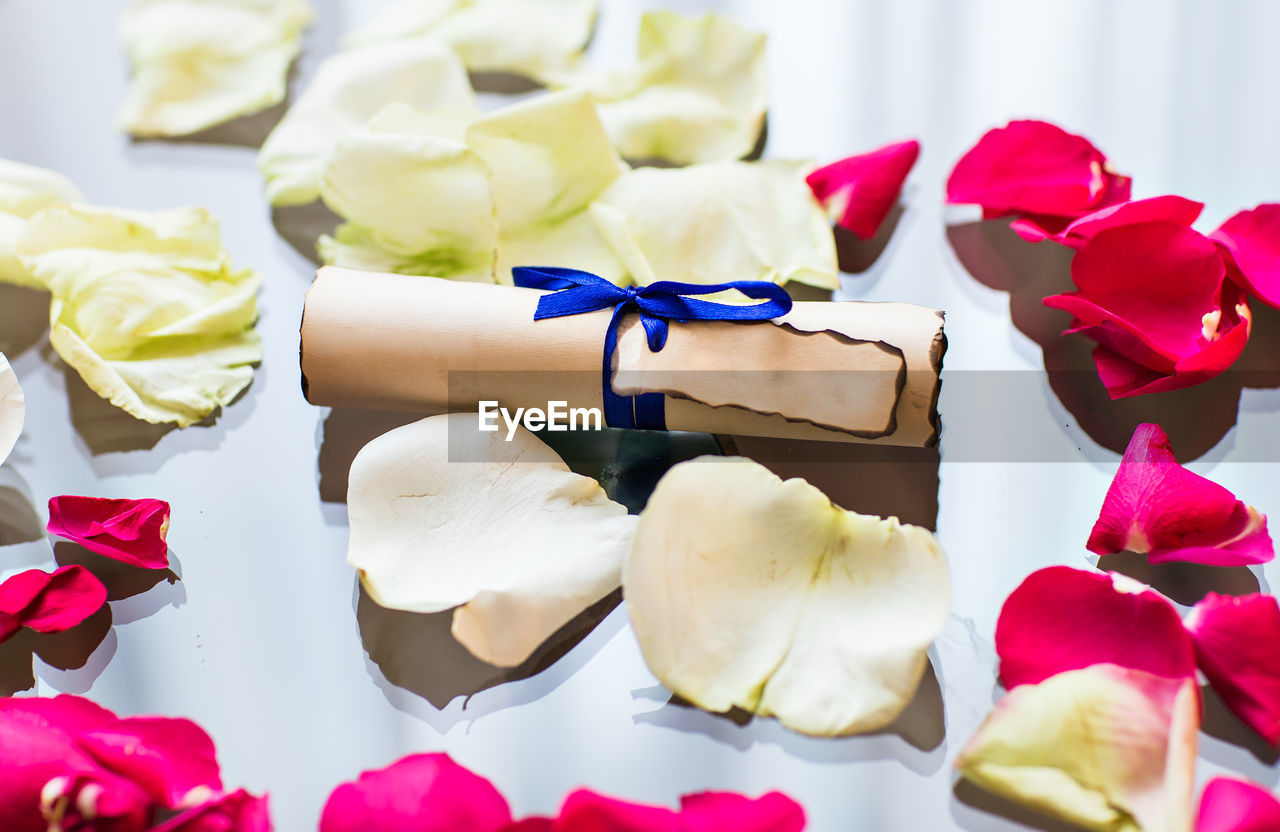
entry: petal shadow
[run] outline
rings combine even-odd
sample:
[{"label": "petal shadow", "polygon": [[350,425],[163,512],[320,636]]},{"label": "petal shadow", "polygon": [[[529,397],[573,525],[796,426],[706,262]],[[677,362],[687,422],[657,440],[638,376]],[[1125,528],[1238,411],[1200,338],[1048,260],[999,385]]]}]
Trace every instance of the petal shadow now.
[{"label": "petal shadow", "polygon": [[1256,575],[1247,566],[1223,567],[1184,562],[1172,562],[1151,565],[1144,554],[1126,551],[1098,558],[1098,567],[1105,571],[1119,573],[1152,587],[1180,605],[1191,606],[1199,602],[1210,592],[1235,596],[1260,592],[1260,584]]},{"label": "petal shadow", "polygon": [[37,344],[48,330],[51,295],[46,291],[0,283],[0,351],[11,359]]}]

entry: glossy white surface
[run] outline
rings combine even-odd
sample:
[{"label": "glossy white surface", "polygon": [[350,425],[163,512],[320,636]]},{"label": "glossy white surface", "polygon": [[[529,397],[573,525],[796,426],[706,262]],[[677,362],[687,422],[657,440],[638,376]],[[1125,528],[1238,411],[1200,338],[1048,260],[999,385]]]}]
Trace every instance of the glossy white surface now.
[{"label": "glossy white surface", "polygon": [[[953,620],[933,654],[943,705],[920,700],[907,735],[808,740],[765,720],[745,725],[672,705],[645,666],[620,609],[548,671],[439,706],[388,681],[367,655],[357,623],[355,577],[345,563],[345,508],[320,499],[317,464],[325,413],[303,401],[298,385],[296,324],[313,267],[273,229],[250,148],[199,143],[133,143],[111,126],[127,74],[112,28],[122,0],[0,0],[0,156],[49,167],[69,175],[97,203],[152,209],[198,202],[219,217],[233,257],[266,276],[261,304],[266,356],[251,389],[213,425],[167,433],[148,451],[93,453],[90,438],[121,422],[68,375],[39,334],[44,310],[30,296],[0,288],[0,325],[30,321],[1,335],[29,397],[28,427],[0,482],[20,492],[39,516],[50,495],[160,496],[174,505],[171,540],[183,580],[114,604],[114,629],[83,671],[59,671],[37,662],[37,692],[82,692],[122,712],[189,715],[205,725],[218,743],[228,783],[271,792],[278,830],[312,830],[328,792],[339,782],[412,751],[442,749],[495,781],[519,814],[553,810],[567,792],[581,784],[629,799],[671,803],[683,792],[712,788],[786,791],[807,806],[814,830],[1012,830],[1026,827],[955,797],[951,760],[989,709],[996,692],[991,636],[1001,601],[1026,574],[1048,563],[1086,564],[1085,540],[1118,457],[1093,440],[1040,376],[966,376],[967,371],[1039,371],[1042,351],[1010,323],[1009,296],[974,279],[948,244],[941,191],[950,166],[986,129],[1020,115],[1046,118],[1091,137],[1135,183],[1135,196],[1175,192],[1207,202],[1205,228],[1256,202],[1280,199],[1280,110],[1274,103],[1280,6],[1268,0],[1215,4],[1178,0],[1009,2],[770,0],[649,4],[607,0],[592,52],[619,61],[632,54],[639,9],[649,5],[718,10],[769,32],[772,88],[768,155],[831,159],[916,135],[925,147],[904,199],[907,208],[886,251],[868,273],[844,280],[848,297],[917,302],[946,309],[949,339],[937,529],[951,560],[955,589]],[[1238,423],[1203,430],[1204,455],[1194,465],[1267,513],[1280,513],[1275,433],[1280,392],[1249,389],[1241,395]],[[340,35],[378,7],[364,0],[315,0],[318,12],[296,80],[304,83]],[[1201,778],[1226,768],[1275,787],[1280,775],[1272,757],[1202,734]],[[0,572],[52,563],[51,545],[44,539],[0,548]],[[971,378],[1017,379],[1017,397],[969,396]],[[992,461],[986,449],[1007,447],[1013,426],[1028,432],[1027,446]],[[1221,393],[1205,392],[1179,406],[1216,414]],[[945,738],[931,724],[945,715]]]}]

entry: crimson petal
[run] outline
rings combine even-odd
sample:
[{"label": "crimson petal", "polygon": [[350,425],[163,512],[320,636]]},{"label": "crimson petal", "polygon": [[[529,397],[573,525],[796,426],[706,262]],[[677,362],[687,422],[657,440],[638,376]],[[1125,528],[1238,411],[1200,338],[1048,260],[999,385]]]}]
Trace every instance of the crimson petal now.
[{"label": "crimson petal", "polygon": [[1271,306],[1280,308],[1280,204],[1261,204],[1254,209],[1236,213],[1209,237],[1222,246],[1234,266],[1229,272],[1249,293]]},{"label": "crimson petal", "polygon": [[1078,250],[1100,233],[1108,229],[1151,222],[1166,222],[1189,229],[1203,211],[1204,204],[1173,195],[1166,195],[1109,206],[1074,220],[1061,232],[1051,238],[1056,242]]},{"label": "crimson petal", "polygon": [[1259,594],[1237,597],[1210,594],[1192,609],[1185,622],[1193,640],[1200,668],[1228,708],[1272,745],[1280,744],[1280,609],[1274,596]]},{"label": "crimson petal", "polygon": [[1193,646],[1175,607],[1163,596],[1123,576],[1054,565],[1034,572],[1006,599],[996,626],[995,645],[1000,661],[1000,675],[1007,688],[1038,683],[1061,672],[1107,663],[1170,678],[1194,677],[1196,666]]},{"label": "crimson petal", "polygon": [[1103,154],[1086,139],[1043,121],[1011,121],[1007,126],[989,131],[958,162],[947,183],[947,202],[954,204],[976,204],[982,206],[987,219],[1011,214],[1032,215],[1026,218],[1041,222],[1055,218],[1075,218],[1129,198],[1130,180],[1111,171]]},{"label": "crimson petal", "polygon": [[111,729],[85,733],[78,738],[78,745],[105,768],[127,778],[144,789],[156,803],[169,809],[184,808],[190,795],[222,793],[222,784],[213,741],[205,731],[193,722],[180,718],[135,717],[122,720]]},{"label": "crimson petal", "polygon": [[170,516],[170,507],[167,502],[153,499],[129,500],[74,496],[62,496],[50,498],[48,532],[73,541],[96,553],[145,569],[163,569],[169,566],[166,538]]},{"label": "crimson petal", "polygon": [[1156,424],[1142,424],[1135,429],[1087,542],[1088,550],[1102,556],[1128,550],[1146,554],[1152,563],[1183,561],[1220,566],[1235,566],[1265,563],[1275,558],[1265,516],[1243,503],[1225,488],[1178,465],[1166,433]]},{"label": "crimson petal", "polygon": [[324,809],[319,832],[364,832],[375,829],[381,832],[500,832],[513,822],[506,800],[490,782],[460,766],[444,753],[410,755],[383,769],[362,773],[356,781],[343,784],[332,793]]},{"label": "crimson petal", "polygon": [[80,624],[100,610],[107,600],[107,590],[100,580],[82,566],[73,565],[60,568],[51,573],[36,569],[16,574],[0,584],[0,613],[6,621],[0,621],[0,636],[11,635],[19,627],[28,627],[42,633],[64,632]]},{"label": "crimson petal", "polygon": [[1280,802],[1268,791],[1257,785],[1233,778],[1217,777],[1209,782],[1202,793],[1195,832],[1274,832],[1280,828]]},{"label": "crimson petal", "polygon": [[903,184],[919,157],[920,145],[915,139],[884,146],[869,153],[849,157],[815,170],[806,177],[806,182],[819,202],[833,215],[839,225],[864,240],[874,237],[898,200]]},{"label": "crimson petal", "polygon": [[238,790],[215,798],[182,813],[153,828],[149,832],[270,832],[271,826],[268,798],[254,796],[243,790]]}]

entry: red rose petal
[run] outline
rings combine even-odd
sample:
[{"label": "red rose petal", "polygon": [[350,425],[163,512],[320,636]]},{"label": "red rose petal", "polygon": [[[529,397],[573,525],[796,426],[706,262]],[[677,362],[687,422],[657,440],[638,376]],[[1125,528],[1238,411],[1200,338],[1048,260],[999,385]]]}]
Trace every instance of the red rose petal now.
[{"label": "red rose petal", "polygon": [[1219,566],[1236,566],[1263,563],[1274,559],[1274,547],[1267,530],[1266,519],[1221,486],[1178,465],[1166,434],[1157,424],[1142,424],[1135,430],[1087,542],[1087,550],[1103,556],[1126,550],[1147,553],[1150,562],[1186,561]]},{"label": "red rose petal", "polygon": [[49,500],[50,519],[47,528],[50,533],[73,541],[96,553],[145,569],[163,569],[169,566],[166,538],[171,510],[167,502],[151,499],[134,500],[71,496],[59,496]]},{"label": "red rose petal", "polygon": [[982,206],[986,218],[1015,214],[1043,216],[1026,218],[1040,221],[1057,217],[1075,218],[1129,198],[1130,180],[1109,170],[1105,156],[1086,139],[1043,121],[1013,121],[1005,127],[991,130],[958,162],[947,183],[947,202],[954,204],[976,204]]},{"label": "red rose petal", "polygon": [[1225,280],[1226,268],[1213,243],[1195,231],[1168,221],[1111,227],[1096,234],[1072,260],[1072,276],[1079,291],[1044,298],[1044,305],[1071,313],[1076,320],[1066,334],[1085,334],[1106,350],[1094,354],[1099,373],[1112,398],[1189,386],[1213,378],[1237,359],[1247,343],[1251,321],[1248,308],[1236,287]]},{"label": "red rose petal", "polygon": [[1271,306],[1280,308],[1280,204],[1263,204],[1254,209],[1240,212],[1229,219],[1209,237],[1222,246],[1235,267],[1229,273],[1251,294]]},{"label": "red rose petal", "polygon": [[1065,671],[1108,663],[1174,679],[1195,675],[1194,648],[1175,608],[1166,598],[1123,577],[1057,565],[1033,572],[1006,600],[998,620],[994,644],[1000,660],[1000,675],[1007,688],[1036,683]]},{"label": "red rose petal", "polygon": [[63,695],[52,699],[34,698],[0,698],[0,828],[8,832],[46,832],[47,827],[40,812],[42,790],[52,778],[77,772],[94,772],[97,766],[74,746],[74,738],[79,732],[110,727],[118,720],[112,713],[82,698]]},{"label": "red rose petal", "polygon": [[755,800],[733,793],[709,792],[681,798],[682,832],[800,832],[806,827],[806,818],[802,807],[792,799],[778,792],[768,793]]},{"label": "red rose petal", "polygon": [[1193,640],[1200,668],[1229,709],[1272,745],[1280,744],[1280,607],[1273,596],[1258,594],[1236,597],[1210,594],[1192,609],[1185,622]]},{"label": "red rose petal", "polygon": [[126,777],[147,792],[156,803],[170,809],[183,807],[193,790],[200,789],[202,793],[222,793],[222,784],[213,741],[205,731],[189,719],[174,718],[137,717],[124,719],[111,729],[83,734],[77,740],[79,746],[106,769]]},{"label": "red rose petal", "polygon": [[1257,785],[1233,778],[1217,777],[1209,782],[1202,793],[1195,832],[1274,832],[1280,829],[1280,802],[1268,791]]},{"label": "red rose petal", "polygon": [[270,832],[271,828],[268,797],[255,797],[242,789],[217,797],[180,814],[153,828],[149,832]]},{"label": "red rose petal", "polygon": [[512,818],[506,801],[490,782],[455,763],[446,753],[411,755],[383,769],[362,773],[356,781],[341,785],[332,793],[325,807],[320,824],[320,832],[364,832],[375,829],[381,832],[498,832],[511,824]]},{"label": "red rose petal", "polygon": [[665,808],[631,803],[599,795],[588,790],[580,790],[569,795],[551,828],[556,832],[799,832],[805,828],[806,820],[802,808],[790,798],[775,792],[753,799],[738,794],[713,792],[682,797],[680,811],[675,812]]},{"label": "red rose petal", "polygon": [[107,600],[107,590],[100,580],[82,566],[72,565],[60,568],[51,573],[36,569],[17,574],[0,584],[0,610],[9,622],[7,626],[0,622],[0,635],[8,628],[12,636],[14,623],[44,633],[62,632],[77,626],[100,610]]},{"label": "red rose petal", "polygon": [[155,808],[145,791],[129,780],[104,771],[80,773],[55,777],[47,782],[41,792],[41,810],[53,829],[82,830],[104,830],[108,832],[142,832],[150,827]]},{"label": "red rose petal", "polygon": [[1190,228],[1203,211],[1203,204],[1179,196],[1167,195],[1113,205],[1074,220],[1064,231],[1053,237],[1054,241],[1075,249],[1081,248],[1098,234],[1108,229],[1151,222],[1165,222],[1184,227]]},{"label": "red rose petal", "polygon": [[914,139],[886,146],[868,153],[849,157],[813,171],[806,178],[806,182],[820,203],[837,217],[837,224],[865,240],[873,238],[898,200],[903,184],[919,157],[920,143]]}]

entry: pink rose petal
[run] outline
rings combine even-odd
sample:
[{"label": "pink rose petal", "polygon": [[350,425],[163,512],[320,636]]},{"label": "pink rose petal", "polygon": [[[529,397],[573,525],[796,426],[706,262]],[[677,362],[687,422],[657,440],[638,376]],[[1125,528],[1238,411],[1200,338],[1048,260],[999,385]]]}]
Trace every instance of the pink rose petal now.
[{"label": "pink rose petal", "polygon": [[1013,121],[1005,127],[991,130],[958,162],[947,183],[947,202],[953,204],[976,204],[982,206],[986,219],[1018,213],[1035,226],[1066,226],[1054,220],[1082,216],[1105,206],[1128,200],[1131,181],[1110,170],[1105,156],[1086,139],[1043,121]]},{"label": "pink rose petal", "polygon": [[150,832],[270,832],[272,828],[270,819],[268,797],[255,797],[242,789],[214,798],[194,808],[188,810],[151,829]]},{"label": "pink rose petal", "polygon": [[41,633],[54,633],[66,631],[78,625],[99,611],[107,601],[107,591],[102,582],[82,566],[72,565],[60,568],[51,573],[36,569],[16,574],[0,584],[0,614],[5,619],[0,621],[0,640],[11,635],[20,627],[28,627]]},{"label": "pink rose petal", "polygon": [[1249,293],[1271,306],[1280,308],[1280,204],[1262,204],[1254,209],[1240,212],[1229,219],[1218,229],[1209,238],[1221,245],[1234,266],[1230,273]]},{"label": "pink rose petal", "polygon": [[376,829],[383,832],[499,832],[513,822],[510,811],[504,798],[490,782],[455,763],[446,753],[411,755],[383,769],[362,773],[356,781],[339,786],[331,795],[325,807],[320,824],[320,832],[365,832]]},{"label": "pink rose petal", "polygon": [[63,695],[52,699],[32,698],[16,698],[0,699],[0,828],[8,832],[45,832],[47,826],[40,811],[42,791],[52,778],[77,773],[95,773],[97,769],[93,761],[75,747],[74,738],[79,732],[109,727],[117,721],[115,715],[82,698]]},{"label": "pink rose petal", "polygon": [[568,797],[552,827],[553,832],[799,832],[805,828],[806,820],[802,808],[788,797],[774,791],[754,800],[738,794],[711,792],[683,797],[679,812],[664,808],[631,803],[599,795],[588,790],[578,790]]},{"label": "pink rose petal", "polygon": [[171,510],[167,502],[151,499],[134,500],[71,496],[59,496],[49,500],[50,519],[47,528],[50,533],[73,541],[96,553],[145,569],[163,569],[169,566],[166,538]]},{"label": "pink rose petal", "polygon": [[188,824],[171,827],[184,832],[265,832],[269,827],[252,820],[265,812],[265,802],[259,809],[249,804],[257,798],[223,796],[212,745],[206,733],[187,720],[150,717],[120,718],[86,700],[70,695],[52,699],[26,698],[0,700],[0,830],[7,832],[44,832],[45,827],[98,832],[139,832],[150,829],[158,810],[205,809],[196,817],[184,812]]},{"label": "pink rose petal", "polygon": [[1280,829],[1280,803],[1273,794],[1257,785],[1233,778],[1217,777],[1209,782],[1202,793],[1195,832],[1275,832]]},{"label": "pink rose petal", "polygon": [[1065,671],[1106,663],[1169,678],[1193,677],[1196,669],[1194,648],[1175,607],[1161,595],[1121,576],[1058,566],[1036,570],[1006,599],[996,626],[995,645],[1000,661],[1000,677],[1007,688],[1036,683]]},{"label": "pink rose petal", "polygon": [[222,793],[222,784],[213,741],[203,729],[189,720],[177,718],[133,717],[121,720],[113,729],[84,733],[77,739],[78,745],[105,768],[126,777],[147,791],[153,801],[167,808],[185,807],[191,794]]},{"label": "pink rose petal", "polygon": [[864,240],[873,238],[898,200],[903,184],[919,157],[920,143],[914,139],[886,146],[868,153],[849,157],[818,169],[809,174],[806,181],[818,201],[835,217],[837,224]]},{"label": "pink rose petal", "polygon": [[1126,550],[1147,554],[1150,562],[1186,561],[1218,566],[1235,566],[1265,563],[1275,558],[1265,516],[1243,503],[1225,488],[1178,465],[1166,434],[1157,424],[1142,424],[1136,428],[1105,498],[1102,509],[1087,542],[1088,550],[1102,556]]},{"label": "pink rose petal", "polygon": [[1112,205],[1074,220],[1061,233],[1045,239],[1052,239],[1058,243],[1078,250],[1100,233],[1108,229],[1151,222],[1166,222],[1189,229],[1203,211],[1203,204],[1177,196],[1168,195]]},{"label": "pink rose petal", "polygon": [[1191,634],[1200,668],[1230,710],[1272,745],[1280,744],[1280,607],[1273,596],[1260,594],[1235,597],[1210,593],[1188,615],[1185,624]]},{"label": "pink rose petal", "polygon": [[1247,341],[1251,321],[1246,303],[1234,285],[1225,281],[1226,269],[1214,244],[1195,231],[1168,221],[1111,227],[1096,234],[1074,257],[1071,271],[1079,291],[1044,298],[1044,305],[1071,313],[1076,321],[1064,334],[1082,333],[1105,348],[1094,355],[1101,378],[1112,398],[1190,386],[1218,375],[1239,357]]}]

